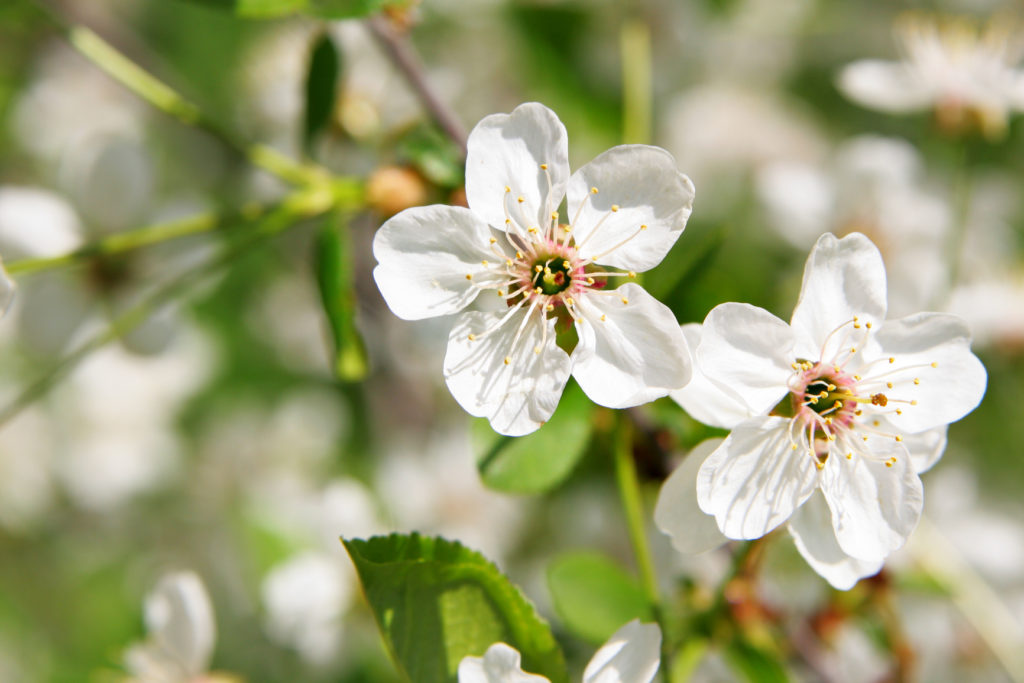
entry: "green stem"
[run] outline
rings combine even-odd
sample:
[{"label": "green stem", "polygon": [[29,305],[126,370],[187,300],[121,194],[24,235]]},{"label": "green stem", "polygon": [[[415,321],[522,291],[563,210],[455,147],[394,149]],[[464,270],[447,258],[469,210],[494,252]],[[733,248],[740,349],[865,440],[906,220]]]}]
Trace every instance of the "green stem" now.
[{"label": "green stem", "polygon": [[972,187],[972,177],[968,144],[967,140],[960,140],[959,157],[955,174],[953,192],[953,223],[949,246],[950,279],[949,286],[950,292],[956,286],[962,271],[964,251],[970,214]]},{"label": "green stem", "polygon": [[[6,271],[13,276],[29,275],[46,270],[83,264],[101,256],[111,256],[184,237],[225,229],[242,221],[252,221],[288,203],[295,209],[303,209],[295,206],[295,202],[322,203],[329,200],[323,195],[327,188],[313,188],[306,191],[295,194],[282,202],[268,206],[261,205],[247,206],[240,210],[222,214],[206,212],[185,218],[151,225],[104,237],[68,253],[57,256],[22,259],[5,264]],[[362,190],[360,183],[353,179],[340,179],[333,184],[331,204],[339,207],[354,208],[361,202]]]},{"label": "green stem", "polygon": [[121,337],[135,328],[163,306],[193,288],[207,276],[232,262],[250,248],[284,231],[298,220],[312,217],[330,210],[334,196],[324,194],[317,188],[310,188],[291,195],[236,241],[226,246],[219,254],[200,266],[178,276],[156,290],[136,305],[114,319],[107,328],[84,342],[46,371],[42,376],[22,390],[14,399],[0,410],[0,426],[4,425],[45,394],[92,352]]},{"label": "green stem", "polygon": [[650,29],[644,21],[635,19],[624,24],[620,31],[620,50],[622,63],[623,93],[623,142],[648,144],[651,138],[652,98],[652,75]]},{"label": "green stem", "polygon": [[45,5],[41,5],[46,15],[59,29],[74,48],[98,67],[148,103],[185,124],[203,129],[237,150],[251,163],[294,185],[322,182],[330,175],[327,170],[316,165],[299,163],[263,144],[249,144],[239,140],[202,112],[200,108],[131,60],[89,28],[70,24]]},{"label": "green stem", "polygon": [[669,673],[667,651],[667,638],[660,601],[657,579],[647,538],[643,505],[633,454],[633,438],[632,427],[627,413],[620,411],[617,416],[613,443],[616,477],[628,532],[642,586],[651,609],[662,630],[662,652],[660,669],[663,680],[667,681]]}]

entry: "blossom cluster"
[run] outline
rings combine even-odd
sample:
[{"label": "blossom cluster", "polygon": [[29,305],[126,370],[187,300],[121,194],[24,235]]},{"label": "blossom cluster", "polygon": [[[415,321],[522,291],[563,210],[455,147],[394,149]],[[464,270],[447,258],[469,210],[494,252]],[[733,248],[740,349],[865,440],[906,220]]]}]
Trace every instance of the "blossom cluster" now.
[{"label": "blossom cluster", "polygon": [[[469,208],[431,206],[408,209],[383,224],[374,239],[377,284],[394,313],[411,320],[460,312],[449,337],[443,372],[454,398],[472,415],[487,417],[495,431],[518,436],[536,430],[551,416],[570,374],[595,403],[614,408],[634,406],[670,394],[693,418],[731,431],[726,439],[699,445],[663,486],[655,520],[683,552],[700,552],[730,539],[757,539],[786,523],[806,561],[835,587],[845,588],[878,571],[889,554],[903,545],[921,517],[923,494],[920,476],[944,451],[947,425],[975,409],[985,392],[986,371],[971,350],[967,325],[948,313],[921,313],[887,320],[886,272],[879,249],[861,233],[821,235],[809,256],[797,305],[789,324],[762,309],[738,302],[715,306],[702,325],[678,325],[671,311],[631,280],[659,263],[678,238],[691,211],[695,188],[667,152],[650,146],[626,145],[609,150],[569,176],[566,131],[554,113],[535,102],[482,120],[469,136],[466,185]],[[521,680],[478,672],[518,668],[510,653],[497,651],[464,666],[466,680]],[[568,223],[560,221],[563,196]]]}]

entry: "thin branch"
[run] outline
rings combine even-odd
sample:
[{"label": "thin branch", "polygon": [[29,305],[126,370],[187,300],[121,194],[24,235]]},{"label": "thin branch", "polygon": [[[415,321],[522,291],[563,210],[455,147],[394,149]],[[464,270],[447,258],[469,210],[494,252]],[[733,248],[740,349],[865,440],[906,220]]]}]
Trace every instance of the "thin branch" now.
[{"label": "thin branch", "polygon": [[465,157],[467,146],[467,135],[463,126],[454,114],[437,96],[428,84],[422,63],[414,48],[405,36],[399,35],[384,16],[378,15],[369,19],[367,23],[371,32],[397,67],[404,75],[426,109],[446,134],[460,149],[461,153]]}]

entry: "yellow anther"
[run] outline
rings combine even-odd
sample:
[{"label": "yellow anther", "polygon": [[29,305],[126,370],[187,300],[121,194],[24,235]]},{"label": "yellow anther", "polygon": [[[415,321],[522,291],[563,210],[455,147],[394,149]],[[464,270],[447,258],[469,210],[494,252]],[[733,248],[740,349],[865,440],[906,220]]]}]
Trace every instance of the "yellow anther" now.
[{"label": "yellow anther", "polygon": [[534,270],[539,273],[543,271],[544,269],[545,268],[541,265],[539,264],[535,266]]},{"label": "yellow anther", "polygon": [[829,442],[834,441],[835,441],[836,437],[834,434],[829,434],[827,438]]},{"label": "yellow anther", "polygon": [[622,297],[621,300],[624,305],[629,303],[629,302],[628,298],[624,297]]},{"label": "yellow anther", "polygon": [[523,196],[519,196],[518,198],[517,196],[517,202],[519,203],[523,203],[525,200]]},{"label": "yellow anther", "polygon": [[643,224],[640,226],[640,230],[645,230],[649,227],[645,224]]},{"label": "yellow anther", "polygon": [[902,415],[902,409],[898,408],[894,412],[898,415]]},{"label": "yellow anther", "polygon": [[511,188],[509,186],[505,186],[504,190],[505,190],[506,193],[510,193],[511,192]]},{"label": "yellow anther", "polygon": [[794,451],[798,450],[798,448],[797,444],[792,444],[791,448],[792,448],[793,452]]},{"label": "yellow anther", "polygon": [[890,357],[888,360],[889,363],[892,364],[895,362],[895,358],[894,357]]},{"label": "yellow anther", "polygon": [[938,363],[937,362],[933,362],[930,364],[932,368],[936,368],[938,367]]},{"label": "yellow anther", "polygon": [[557,220],[559,215],[558,212],[552,212],[550,216],[552,220]]},{"label": "yellow anther", "polygon": [[824,464],[819,461],[815,463],[816,468],[820,471],[824,469]]},{"label": "yellow anther", "polygon": [[542,288],[538,286],[532,291],[536,294],[542,294],[543,292]]},{"label": "yellow anther", "polygon": [[592,187],[591,186],[590,191],[592,194],[596,194],[598,193],[598,189],[596,187]]},{"label": "yellow anther", "polygon": [[489,239],[490,244],[495,244],[497,240],[496,238],[492,237]]},{"label": "yellow anther", "polygon": [[630,278],[636,278],[637,276],[635,271],[629,271],[628,276]]},{"label": "yellow anther", "polygon": [[510,225],[512,223],[511,219],[506,218],[505,221],[506,225]]},{"label": "yellow anther", "polygon": [[506,365],[510,365],[511,361],[511,357],[510,356],[506,356],[504,359],[504,364]]},{"label": "yellow anther", "polygon": [[472,280],[473,276],[472,274],[468,273],[464,277],[468,280]]},{"label": "yellow anther", "polygon": [[567,260],[563,260],[562,265],[563,269],[568,271],[571,267],[571,263]]},{"label": "yellow anther", "polygon": [[918,405],[918,401],[915,399],[916,400],[911,400],[910,404],[913,406],[914,406]]},{"label": "yellow anther", "polygon": [[863,437],[862,435],[862,440],[866,442],[868,441],[868,437],[869,436],[865,435]]},{"label": "yellow anther", "polygon": [[865,325],[867,329],[871,329],[872,327],[872,323],[870,322],[866,322]]},{"label": "yellow anther", "polygon": [[571,306],[575,303],[573,298],[571,297],[565,297],[565,300],[566,304]]},{"label": "yellow anther", "polygon": [[613,204],[611,207],[611,211],[613,212],[617,212],[618,211],[620,207],[616,204]]},{"label": "yellow anther", "polygon": [[548,304],[545,306],[545,310],[548,312],[552,312],[554,309],[555,308],[553,304]]},{"label": "yellow anther", "polygon": [[836,385],[829,383],[827,385],[827,389],[829,392],[833,391],[837,388]]},{"label": "yellow anther", "polygon": [[861,325],[859,323],[855,322],[852,326],[856,329],[860,329]]},{"label": "yellow anther", "polygon": [[538,228],[534,227],[530,227],[528,230],[529,233],[533,234],[537,234],[538,232]]},{"label": "yellow anther", "polygon": [[488,266],[489,264],[490,263],[486,260],[482,260],[481,262],[483,266]]},{"label": "yellow anther", "polygon": [[511,259],[506,259],[506,265],[510,267],[513,265],[513,260]]},{"label": "yellow anther", "polygon": [[885,462],[885,466],[890,468],[893,466],[893,462],[891,460]]},{"label": "yellow anther", "polygon": [[471,333],[467,337],[469,341],[475,341],[476,339],[476,335]]},{"label": "yellow anther", "polygon": [[588,277],[585,282],[589,285],[594,285],[596,281],[592,277]]},{"label": "yellow anther", "polygon": [[607,321],[606,320],[606,315],[604,314],[603,313],[600,319],[603,322]]},{"label": "yellow anther", "polygon": [[548,166],[545,162],[544,164],[541,164],[540,167],[543,170],[547,170]]},{"label": "yellow anther", "polygon": [[872,423],[874,427],[876,427],[880,426],[880,421],[876,420],[875,419]]},{"label": "yellow anther", "polygon": [[853,453],[851,452],[846,454],[846,459],[851,460],[853,456]]},{"label": "yellow anther", "polygon": [[859,381],[862,379],[861,376],[857,375],[854,375],[853,377],[855,381]]},{"label": "yellow anther", "polygon": [[898,435],[897,435],[894,437],[897,442],[902,442],[903,440],[902,436]]},{"label": "yellow anther", "polygon": [[919,378],[915,378],[914,377],[913,382],[915,385],[919,385],[920,384],[920,380]]},{"label": "yellow anther", "polygon": [[505,291],[500,289],[496,291],[499,297],[504,297],[505,295]]},{"label": "yellow anther", "polygon": [[517,259],[521,259],[524,258],[522,252],[517,250],[516,253],[516,257]]},{"label": "yellow anther", "polygon": [[850,352],[852,354],[857,352],[857,351],[856,347],[851,347]]},{"label": "yellow anther", "polygon": [[540,354],[542,350],[541,346],[538,345],[534,347],[534,353],[538,355]]},{"label": "yellow anther", "polygon": [[886,384],[887,388],[892,389],[894,386],[892,382],[887,382]]},{"label": "yellow anther", "polygon": [[861,416],[863,411],[859,409],[854,412],[855,416]]}]

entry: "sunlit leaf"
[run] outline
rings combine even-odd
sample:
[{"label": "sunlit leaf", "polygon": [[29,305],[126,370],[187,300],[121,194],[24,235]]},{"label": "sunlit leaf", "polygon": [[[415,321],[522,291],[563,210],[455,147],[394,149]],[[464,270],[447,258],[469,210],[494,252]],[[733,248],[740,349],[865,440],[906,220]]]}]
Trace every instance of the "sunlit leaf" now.
[{"label": "sunlit leaf", "polygon": [[788,683],[790,679],[780,659],[764,649],[755,646],[741,639],[736,639],[729,643],[723,652],[724,659],[733,671],[747,681],[754,683]]},{"label": "sunlit leaf", "polygon": [[567,682],[567,673],[563,655],[548,626],[536,613],[533,607],[498,569],[481,555],[457,543],[440,538],[429,538],[414,534],[375,537],[367,540],[343,539],[361,580],[364,592],[395,662],[411,680],[417,683],[454,683],[459,662],[466,656],[480,656],[495,642],[505,642],[521,652],[524,670],[544,675],[554,683]]}]

